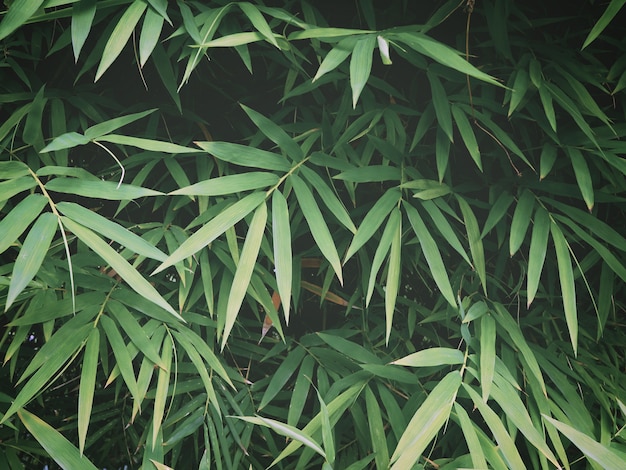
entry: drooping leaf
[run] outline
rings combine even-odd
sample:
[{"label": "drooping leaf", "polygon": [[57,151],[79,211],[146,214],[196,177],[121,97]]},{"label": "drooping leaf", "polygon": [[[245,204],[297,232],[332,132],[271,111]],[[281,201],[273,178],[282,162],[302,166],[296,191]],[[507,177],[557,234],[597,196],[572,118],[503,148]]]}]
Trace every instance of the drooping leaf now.
[{"label": "drooping leaf", "polygon": [[75,62],[77,62],[81,51],[90,32],[97,7],[97,0],[80,0],[72,5],[72,21],[71,26],[72,40],[72,44]]},{"label": "drooping leaf", "polygon": [[279,177],[273,173],[267,172],[248,172],[214,178],[190,185],[171,192],[170,195],[210,196],[215,196],[233,194],[245,191],[264,188],[274,185],[279,181]]},{"label": "drooping leaf", "polygon": [[391,364],[413,367],[433,367],[445,365],[449,365],[462,364],[464,361],[464,356],[463,352],[457,349],[438,347],[425,349],[411,354],[405,357],[391,362]]},{"label": "drooping leaf", "polygon": [[161,195],[161,192],[150,189],[128,184],[120,184],[111,181],[93,180],[88,180],[73,178],[58,177],[49,181],[45,186],[47,190],[62,193],[109,200],[130,200],[145,197]]},{"label": "drooping leaf", "polygon": [[612,0],[609,4],[600,19],[596,22],[583,43],[582,49],[584,49],[591,44],[614,19],[626,2],[626,0]]},{"label": "drooping leaf", "polygon": [[11,6],[0,23],[0,40],[4,39],[21,26],[31,17],[37,12],[44,2],[43,0],[16,0],[9,5]]},{"label": "drooping leaf", "polygon": [[286,324],[289,324],[289,319],[293,273],[292,237],[287,203],[285,198],[280,191],[274,191],[272,195],[272,231],[275,272],[278,291],[283,308]]},{"label": "drooping leaf", "polygon": [[271,152],[255,148],[227,142],[195,142],[195,144],[205,151],[224,161],[242,166],[269,170],[288,171],[290,167],[288,160],[281,156]]},{"label": "drooping leaf", "polygon": [[91,332],[87,340],[82,366],[78,400],[78,421],[79,447],[81,456],[84,451],[88,428],[91,415],[95,389],[100,341],[100,333],[98,328],[94,328]]},{"label": "drooping leaf", "polygon": [[372,64],[372,56],[376,41],[375,35],[367,35],[358,40],[354,46],[350,63],[350,83],[352,91],[352,103],[354,109],[370,75]]},{"label": "drooping leaf", "polygon": [[45,206],[47,201],[46,198],[39,194],[30,194],[19,203],[6,215],[0,221],[0,232],[2,236],[0,239],[0,254],[12,245],[31,223],[36,218],[37,218]]},{"label": "drooping leaf", "polygon": [[545,209],[538,207],[535,213],[529,251],[528,260],[527,285],[527,308],[529,308],[535,297],[539,284],[543,267],[547,252],[548,236],[550,229],[550,224],[549,215]]}]

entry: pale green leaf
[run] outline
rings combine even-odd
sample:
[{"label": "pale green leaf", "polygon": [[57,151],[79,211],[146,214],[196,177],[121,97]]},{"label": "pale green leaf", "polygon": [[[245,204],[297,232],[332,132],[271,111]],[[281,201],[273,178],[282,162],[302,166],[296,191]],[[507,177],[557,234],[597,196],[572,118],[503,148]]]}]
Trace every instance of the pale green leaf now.
[{"label": "pale green leaf", "polygon": [[373,294],[377,275],[388,252],[389,252],[396,229],[399,223],[398,220],[401,216],[400,210],[395,207],[392,211],[379,242],[373,259],[368,282],[368,287],[366,297],[366,306],[368,306]]},{"label": "pale green leaf", "polygon": [[400,168],[386,165],[369,165],[367,166],[359,167],[344,171],[333,178],[336,179],[357,183],[373,182],[392,181],[400,181],[402,174]]},{"label": "pale green leaf", "polygon": [[240,192],[264,188],[275,185],[279,181],[279,177],[273,173],[267,172],[246,172],[209,179],[171,192],[170,195],[210,196],[214,196],[234,194]]},{"label": "pale green leaf", "polygon": [[393,319],[398,292],[401,279],[401,274],[402,262],[401,258],[402,236],[402,218],[398,216],[392,240],[387,271],[387,279],[385,287],[385,311],[386,327],[385,344],[389,345],[389,339],[393,325]]},{"label": "pale green leaf", "polygon": [[105,46],[95,77],[96,82],[116,59],[122,51],[147,7],[147,3],[142,0],[135,0],[126,10],[112,32]]},{"label": "pale green leaf", "polygon": [[336,68],[350,55],[354,47],[356,40],[353,36],[340,40],[337,45],[326,54],[319,67],[316,74],[313,79],[314,82],[323,76]]},{"label": "pale green leaf", "polygon": [[482,165],[481,156],[477,141],[471,124],[467,116],[463,110],[457,106],[452,106],[452,115],[459,131],[459,132],[468,152],[478,167],[482,172]]},{"label": "pale green leaf", "polygon": [[557,263],[565,317],[574,354],[577,354],[578,325],[575,286],[573,270],[570,257],[569,247],[568,243],[560,229],[555,223],[551,223],[550,229],[557,258]]},{"label": "pale green leaf", "polygon": [[264,200],[256,209],[248,230],[248,231],[237,266],[229,295],[221,342],[221,348],[223,349],[236,320],[250,282],[253,271],[255,267],[264,233],[267,220],[267,207]]},{"label": "pale green leaf", "polygon": [[100,333],[98,328],[93,328],[87,340],[81,371],[78,401],[78,418],[77,423],[79,439],[79,446],[80,454],[83,454],[92,409],[96,378],[100,343]]},{"label": "pale green leaf", "polygon": [[7,214],[0,221],[0,232],[2,235],[0,238],[0,254],[12,245],[31,223],[34,219],[38,217],[40,213],[46,205],[47,201],[45,197],[39,194],[30,194],[19,203]]},{"label": "pale green leaf", "polygon": [[151,8],[146,11],[140,35],[139,44],[139,50],[140,66],[143,67],[152,53],[159,40],[164,21],[163,16]]},{"label": "pale green leaf", "polygon": [[248,2],[240,2],[238,5],[242,11],[248,18],[256,30],[263,35],[263,37],[269,41],[273,45],[278,48],[280,48],[269,25],[257,7]]},{"label": "pale green leaf", "polygon": [[480,317],[480,378],[483,402],[486,403],[490,395],[491,387],[493,382],[494,376],[496,353],[496,325],[495,321],[491,315],[487,314]]},{"label": "pale green leaf", "polygon": [[343,284],[343,280],[341,264],[335,244],[322,214],[308,186],[297,176],[291,174],[290,179],[302,212],[311,231],[311,234],[324,257],[328,260],[336,274],[341,284]]},{"label": "pale green leaf", "polygon": [[527,308],[529,308],[535,297],[539,284],[547,252],[548,236],[550,228],[549,213],[541,207],[538,207],[535,213],[528,258],[527,287]]},{"label": "pale green leaf", "polygon": [[11,277],[11,281],[7,295],[5,309],[5,313],[15,300],[37,273],[46,255],[51,242],[58,227],[58,217],[49,212],[40,215],[29,232],[21,248],[18,256],[15,262]]},{"label": "pale green leaf", "polygon": [[413,367],[436,367],[444,365],[448,365],[463,364],[464,360],[464,353],[457,349],[438,347],[433,347],[416,352],[397,360],[391,362],[390,364]]},{"label": "pale green leaf", "polygon": [[535,205],[535,196],[531,191],[524,189],[518,200],[513,216],[510,228],[509,249],[510,256],[513,256],[520,248],[526,236],[526,233],[531,219],[531,215]]},{"label": "pale green leaf", "polygon": [[62,468],[66,469],[97,470],[97,467],[75,447],[62,435],[52,427],[41,419],[25,410],[18,411],[20,419],[28,431],[39,443],[44,448],[48,455],[54,459]]},{"label": "pale green leaf", "polygon": [[72,19],[71,26],[72,44],[75,62],[78,62],[79,55],[91,29],[97,6],[97,0],[79,0],[72,5]]},{"label": "pale green leaf", "polygon": [[89,138],[85,137],[85,136],[75,132],[69,132],[61,135],[57,137],[40,151],[40,153],[44,153],[72,148],[80,145],[84,145],[90,142]]},{"label": "pale green leaf", "polygon": [[179,246],[152,274],[155,274],[185,259],[190,257],[205,247],[246,216],[256,208],[265,198],[264,193],[257,192],[248,195],[220,213],[192,235]]},{"label": "pale green leaf", "polygon": [[94,139],[99,142],[107,142],[135,147],[152,152],[161,152],[173,154],[186,153],[198,153],[202,150],[186,147],[181,145],[168,142],[155,140],[115,134],[107,134]]},{"label": "pale green leaf", "polygon": [[49,181],[45,186],[48,191],[77,195],[86,197],[110,200],[130,200],[145,197],[161,195],[161,192],[150,189],[128,184],[120,184],[111,181],[93,180],[87,180],[75,178],[70,178],[58,177]]},{"label": "pale green leaf", "polygon": [[355,44],[350,62],[350,83],[352,91],[352,100],[353,108],[356,108],[359,97],[365,86],[370,75],[372,64],[372,56],[376,41],[375,35],[367,35],[358,40]]},{"label": "pale green leaf", "polygon": [[143,397],[139,395],[138,387],[134,371],[131,355],[124,340],[121,335],[115,323],[109,316],[104,315],[100,318],[100,322],[104,330],[115,359],[115,364],[122,376],[128,390],[137,402],[141,402]]},{"label": "pale green leaf", "polygon": [[272,195],[272,231],[275,272],[277,287],[284,313],[286,325],[289,323],[289,317],[291,301],[292,277],[293,279],[292,239],[289,216],[288,206],[285,198],[281,192],[276,190]]},{"label": "pale green leaf", "polygon": [[227,142],[195,142],[195,144],[205,151],[224,161],[241,166],[281,171],[288,171],[290,167],[288,160],[281,156],[274,153],[251,147]]},{"label": "pale green leaf", "polygon": [[371,440],[372,449],[375,455],[376,467],[381,469],[389,467],[390,459],[380,406],[369,385],[365,390],[366,408],[367,415]]},{"label": "pale green leaf", "polygon": [[165,367],[159,369],[158,374],[155,394],[154,407],[152,418],[152,448],[154,449],[157,443],[157,438],[161,429],[165,408],[166,401],[168,393],[171,371],[173,348],[173,344],[170,336],[166,334],[163,340],[161,362]]},{"label": "pale green leaf", "polygon": [[166,310],[177,319],[184,321],[182,318],[147,280],[116,251],[91,230],[65,217],[62,217],[63,225],[76,235],[79,239],[93,250],[97,254],[137,293],[144,298]]},{"label": "pale green leaf", "polygon": [[465,439],[465,443],[469,450],[474,468],[480,469],[484,469],[488,468],[482,446],[479,440],[476,426],[462,406],[457,403],[454,403],[454,410],[461,426]]},{"label": "pale green leaf", "polygon": [[430,84],[432,101],[439,126],[445,133],[451,142],[453,142],[453,133],[451,112],[450,105],[445,90],[438,77],[429,69],[427,72],[427,77]]},{"label": "pale green leaf", "polygon": [[413,416],[402,436],[391,458],[393,463],[392,470],[402,470],[412,468],[418,461],[430,442],[444,425],[448,419],[461,382],[461,374],[457,371],[451,371],[434,388]]},{"label": "pale green leaf", "polygon": [[460,195],[457,199],[462,213],[466,228],[466,230],[474,267],[481,281],[485,295],[487,297],[487,290],[486,267],[484,249],[476,217],[469,205]]},{"label": "pale green leaf", "polygon": [[19,178],[6,181],[0,183],[0,202],[4,201],[9,199],[15,195],[32,188],[38,184],[35,179],[29,176],[25,176]]},{"label": "pale green leaf", "polygon": [[37,12],[44,2],[43,0],[16,0],[10,3],[10,7],[0,23],[0,41],[4,39],[21,26]]},{"label": "pale green leaf", "polygon": [[290,158],[296,161],[300,161],[304,156],[302,150],[298,144],[278,125],[275,122],[254,110],[242,104],[240,105],[248,116],[265,136],[280,147]]},{"label": "pale green leaf", "polygon": [[586,204],[587,208],[591,213],[594,205],[594,193],[592,180],[588,165],[582,153],[579,149],[572,147],[568,147],[567,152],[570,158],[572,166],[574,170],[576,181]]}]

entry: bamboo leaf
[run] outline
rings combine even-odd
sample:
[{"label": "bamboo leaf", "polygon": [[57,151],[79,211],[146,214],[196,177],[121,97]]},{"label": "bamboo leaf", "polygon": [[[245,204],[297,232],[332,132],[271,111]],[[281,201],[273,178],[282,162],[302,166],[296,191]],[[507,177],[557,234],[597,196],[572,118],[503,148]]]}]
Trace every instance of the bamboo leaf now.
[{"label": "bamboo leaf", "polygon": [[278,291],[283,308],[286,324],[289,324],[289,319],[293,273],[293,267],[292,242],[288,206],[285,198],[280,191],[274,191],[272,195],[272,222],[273,246],[275,270]]},{"label": "bamboo leaf", "polygon": [[128,184],[122,184],[118,186],[116,182],[97,180],[87,180],[72,178],[57,177],[49,181],[45,186],[47,190],[62,193],[108,200],[129,200],[151,196],[162,195],[161,192],[150,189]]},{"label": "bamboo leaf", "polygon": [[435,75],[430,68],[427,72],[427,77],[429,81],[431,89],[432,100],[439,125],[448,137],[451,143],[454,141],[453,135],[451,111],[449,102],[445,91],[437,75]]},{"label": "bamboo leaf", "polygon": [[295,383],[289,404],[287,423],[293,426],[297,425],[298,421],[299,421],[306,403],[311,385],[311,381],[313,374],[315,360],[313,356],[307,355],[302,361]]},{"label": "bamboo leaf", "polygon": [[89,138],[85,137],[85,136],[75,132],[69,132],[61,135],[57,137],[40,151],[40,153],[44,153],[61,150],[69,149],[80,145],[84,145],[90,142]]},{"label": "bamboo leaf", "polygon": [[555,223],[551,223],[550,228],[557,258],[557,263],[565,316],[566,321],[574,354],[577,354],[578,325],[575,288],[573,271],[567,242],[560,229]]},{"label": "bamboo leaf", "polygon": [[413,416],[402,436],[391,458],[393,464],[392,469],[397,470],[412,468],[431,441],[448,420],[458,390],[461,383],[461,374],[457,371],[451,371],[433,389]]},{"label": "bamboo leaf", "polygon": [[257,208],[251,221],[236,270],[231,289],[229,294],[224,326],[224,330],[222,334],[221,347],[223,349],[236,319],[250,282],[253,270],[254,270],[264,233],[267,220],[267,207],[264,200]]},{"label": "bamboo leaf", "polygon": [[322,61],[312,81],[314,82],[323,76],[336,68],[350,55],[354,47],[356,40],[354,37],[348,37],[338,42],[336,46],[328,52]]},{"label": "bamboo leaf", "polygon": [[275,398],[278,393],[282,391],[290,377],[294,374],[296,370],[301,364],[307,351],[301,347],[297,347],[290,351],[280,365],[275,371],[258,406],[258,410],[261,410],[270,403],[273,398]]},{"label": "bamboo leaf", "polygon": [[5,313],[15,300],[37,273],[47,253],[49,247],[58,227],[58,219],[54,214],[47,212],[40,215],[29,232],[20,250],[20,253],[15,261],[8,292],[6,300]]},{"label": "bamboo leaf", "polygon": [[4,201],[9,199],[15,195],[32,188],[38,184],[33,177],[27,176],[29,177],[22,177],[2,182],[0,182],[0,202]]},{"label": "bamboo leaf", "polygon": [[15,0],[2,19],[0,23],[0,41],[4,39],[21,26],[37,12],[43,4],[44,0]]},{"label": "bamboo leaf", "polygon": [[56,430],[39,418],[25,410],[18,411],[18,416],[26,428],[45,450],[62,468],[71,469],[97,470],[97,468],[90,460],[83,456],[81,452]]},{"label": "bamboo leaf", "polygon": [[490,393],[494,377],[496,353],[496,325],[495,321],[491,315],[487,314],[480,317],[480,379],[482,391],[482,398],[484,403],[487,403]]},{"label": "bamboo leaf", "polygon": [[540,180],[542,180],[548,175],[552,168],[556,160],[557,156],[557,150],[555,146],[547,143],[543,145],[540,157]]},{"label": "bamboo leaf", "polygon": [[457,199],[462,213],[466,228],[470,250],[474,266],[483,286],[483,291],[487,296],[486,267],[483,243],[481,238],[477,220],[468,203],[462,197],[458,196]]},{"label": "bamboo leaf", "polygon": [[39,194],[30,194],[19,203],[7,214],[0,221],[0,232],[2,236],[0,239],[0,254],[12,245],[31,223],[38,216],[45,206],[47,201],[45,197]]},{"label": "bamboo leaf", "polygon": [[622,470],[626,464],[626,459],[619,455],[608,447],[598,442],[576,429],[564,423],[550,417],[544,414],[543,418],[559,430],[563,434],[590,459],[598,463],[604,470]]},{"label": "bamboo leaf", "polygon": [[115,357],[116,364],[129,391],[133,397],[137,402],[141,402],[143,397],[140,397],[132,362],[132,358],[122,337],[115,323],[110,317],[103,315],[100,320],[111,348]]},{"label": "bamboo leaf", "polygon": [[290,167],[288,161],[283,157],[274,153],[251,147],[227,142],[195,142],[201,149],[224,161],[241,166],[281,171],[288,171]]},{"label": "bamboo leaf", "polygon": [[525,238],[527,230],[531,219],[531,215],[535,205],[535,198],[532,192],[526,189],[525,188],[519,198],[513,216],[510,229],[509,248],[509,252],[511,257],[518,251]]},{"label": "bamboo leaf", "polygon": [[341,284],[343,284],[342,269],[337,250],[327,225],[321,212],[308,186],[297,176],[291,175],[289,178],[291,182],[302,212],[309,226],[312,235],[323,256],[327,259],[333,268]]},{"label": "bamboo leaf", "polygon": [[595,40],[617,15],[626,2],[626,0],[611,0],[610,4],[607,7],[600,19],[596,22],[583,43],[582,49],[584,49]]},{"label": "bamboo leaf", "polygon": [[366,408],[366,412],[368,421],[372,447],[375,457],[376,467],[381,469],[389,467],[390,460],[385,431],[383,425],[381,410],[379,404],[370,387],[365,388]]},{"label": "bamboo leaf", "polygon": [[390,189],[383,194],[376,202],[364,218],[357,231],[346,253],[344,260],[344,264],[368,241],[369,241],[388,215],[397,204],[400,199],[401,193],[395,189]]},{"label": "bamboo leaf", "polygon": [[421,247],[429,267],[434,280],[445,299],[454,307],[456,307],[456,299],[454,294],[439,250],[436,243],[424,223],[416,209],[408,204],[404,203],[403,205],[412,227],[420,242]]},{"label": "bamboo leaf", "polygon": [[387,281],[385,287],[385,309],[386,329],[385,342],[388,346],[392,327],[394,314],[401,276],[401,268],[402,264],[401,257],[402,235],[402,218],[398,217],[391,244],[387,273]]},{"label": "bamboo leaf", "polygon": [[475,425],[464,408],[457,403],[454,403],[454,409],[462,429],[465,440],[471,455],[472,463],[474,468],[488,468],[483,450],[476,430]]},{"label": "bamboo leaf", "polygon": [[392,181],[400,181],[402,175],[400,169],[396,167],[383,165],[367,165],[367,166],[350,169],[343,172],[333,177],[337,179],[357,183]]},{"label": "bamboo leaf", "polygon": [[366,306],[368,306],[372,296],[377,275],[388,252],[389,252],[394,235],[399,222],[398,220],[401,216],[400,210],[395,207],[392,211],[379,242],[373,259],[369,277],[366,298]]},{"label": "bamboo leaf", "polygon": [[183,321],[183,319],[145,278],[118,253],[93,232],[89,229],[65,217],[62,217],[63,225],[73,232],[80,240],[88,246],[116,271],[116,273],[139,295],[164,309],[177,319]]},{"label": "bamboo leaf", "polygon": [[539,86],[539,92],[540,98],[544,111],[546,117],[552,129],[556,133],[557,131],[557,126],[556,117],[553,104],[552,97],[549,90],[546,85]]},{"label": "bamboo leaf", "polygon": [[273,45],[277,48],[280,48],[269,25],[257,7],[248,2],[241,2],[237,4],[243,12],[248,18],[256,30]]},{"label": "bamboo leaf", "polygon": [[572,166],[573,167],[577,183],[587,207],[590,213],[594,205],[594,193],[592,180],[588,165],[581,151],[573,147],[567,147],[567,152],[570,158]]},{"label": "bamboo leaf", "polygon": [[481,156],[477,141],[473,129],[465,112],[457,106],[452,106],[451,109],[453,117],[463,141],[470,155],[478,167],[482,172],[482,165]]},{"label": "bamboo leaf", "polygon": [[254,110],[242,104],[241,105],[242,108],[263,134],[280,147],[289,157],[295,161],[299,161],[303,159],[304,156],[301,148],[281,127],[271,120]]},{"label": "bamboo leaf", "polygon": [[108,142],[123,145],[133,146],[141,149],[153,152],[161,152],[173,154],[200,153],[200,150],[164,141],[160,141],[152,139],[141,138],[123,135],[110,134],[100,136],[96,140],[99,142]]},{"label": "bamboo leaf", "polygon": [[100,341],[100,333],[98,328],[93,328],[87,339],[82,366],[78,400],[78,422],[79,448],[81,457],[84,451],[88,427],[91,416],[97,370]]},{"label": "bamboo leaf", "polygon": [[117,242],[122,246],[131,250],[136,253],[156,260],[163,261],[167,258],[167,255],[144,239],[135,234],[118,224],[101,216],[95,212],[85,208],[77,204],[69,202],[60,202],[56,206],[59,211],[69,218],[85,227],[89,227],[95,231],[108,238]]},{"label": "bamboo leaf", "polygon": [[165,366],[159,369],[156,388],[154,404],[154,409],[152,417],[152,448],[155,449],[157,443],[157,439],[163,419],[165,409],[165,405],[168,393],[170,379],[173,348],[171,337],[166,334],[163,340],[162,349],[162,353],[160,362]]},{"label": "bamboo leaf", "polygon": [[413,367],[436,367],[444,365],[450,365],[463,364],[464,360],[464,356],[463,352],[457,349],[438,347],[433,347],[416,352],[397,360],[391,362],[390,364]]},{"label": "bamboo leaf", "polygon": [[509,104],[508,117],[515,111],[524,97],[528,89],[530,82],[530,78],[528,73],[524,69],[520,68],[517,72],[513,85],[513,89],[511,95],[511,99]]},{"label": "bamboo leaf", "polygon": [[140,19],[147,7],[147,3],[142,0],[135,0],[126,10],[118,22],[107,42],[103,51],[100,63],[96,72],[95,81],[97,81],[116,59],[123,49]]},{"label": "bamboo leaf", "polygon": [[352,91],[352,100],[353,108],[356,108],[359,97],[365,86],[370,75],[372,64],[372,56],[376,41],[375,35],[366,35],[358,40],[354,47],[350,63],[350,83]]},{"label": "bamboo leaf", "polygon": [[529,308],[535,297],[539,284],[547,252],[548,235],[550,230],[550,224],[549,215],[547,211],[541,207],[538,207],[535,213],[528,258],[527,287],[527,308]]},{"label": "bamboo leaf", "polygon": [[202,249],[250,213],[265,199],[265,195],[260,192],[256,192],[245,197],[221,212],[181,244],[152,274],[155,274],[193,255]]},{"label": "bamboo leaf", "polygon": [[498,197],[494,203],[492,204],[481,234],[481,239],[494,228],[507,212],[514,198],[509,192],[503,191]]},{"label": "bamboo leaf", "polygon": [[80,0],[72,5],[72,20],[71,25],[72,45],[74,54],[75,62],[78,62],[78,58],[91,29],[97,6],[97,0]]},{"label": "bamboo leaf", "polygon": [[214,178],[190,185],[171,192],[169,195],[209,196],[227,195],[257,189],[266,188],[274,185],[279,181],[279,177],[273,173],[267,172],[248,172]]},{"label": "bamboo leaf", "polygon": [[139,44],[139,50],[140,66],[143,67],[152,53],[158,42],[162,29],[164,21],[164,17],[153,9],[149,8],[146,12],[141,30]]}]

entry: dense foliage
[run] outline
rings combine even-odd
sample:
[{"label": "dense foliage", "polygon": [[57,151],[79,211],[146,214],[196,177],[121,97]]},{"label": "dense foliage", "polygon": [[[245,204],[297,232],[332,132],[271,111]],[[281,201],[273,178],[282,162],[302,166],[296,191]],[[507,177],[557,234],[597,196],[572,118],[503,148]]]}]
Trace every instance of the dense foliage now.
[{"label": "dense foliage", "polygon": [[564,11],[557,2],[469,1],[256,2],[137,0],[12,0],[0,20],[0,346],[0,468],[214,468],[382,468],[626,468],[626,383],[625,364],[626,198],[626,45],[617,15],[623,2],[576,2]]}]

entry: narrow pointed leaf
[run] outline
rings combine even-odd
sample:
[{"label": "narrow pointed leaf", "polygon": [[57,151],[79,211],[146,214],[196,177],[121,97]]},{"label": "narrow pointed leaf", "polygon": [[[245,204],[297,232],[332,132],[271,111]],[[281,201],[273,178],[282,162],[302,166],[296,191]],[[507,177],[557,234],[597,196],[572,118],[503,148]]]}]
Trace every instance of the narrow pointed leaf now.
[{"label": "narrow pointed leaf", "polygon": [[115,357],[117,367],[129,391],[135,400],[140,402],[143,397],[139,397],[137,382],[134,371],[132,362],[132,358],[128,350],[125,342],[114,321],[109,316],[103,315],[100,320],[111,348]]},{"label": "narrow pointed leaf", "polygon": [[153,450],[157,443],[157,439],[163,419],[170,380],[173,346],[170,336],[166,334],[163,341],[162,349],[161,362],[165,368],[160,368],[158,373],[154,405],[154,410],[152,416],[152,432],[153,438],[152,445]]},{"label": "narrow pointed leaf", "polygon": [[79,239],[93,250],[97,254],[136,292],[141,296],[164,309],[177,319],[184,321],[181,317],[146,279],[118,253],[91,230],[77,223],[70,219],[62,217],[63,225],[75,234]]},{"label": "narrow pointed leaf", "polygon": [[538,206],[533,222],[534,222],[531,238],[528,261],[527,284],[527,308],[529,308],[535,297],[539,284],[547,252],[548,237],[550,229],[550,223],[549,216],[546,210]]},{"label": "narrow pointed leaf", "polygon": [[519,250],[524,240],[531,219],[531,215],[535,205],[535,198],[532,192],[528,190],[524,190],[519,199],[513,215],[510,231],[509,246],[509,251],[511,257]]},{"label": "narrow pointed leaf", "polygon": [[260,192],[256,192],[245,197],[221,212],[181,244],[153,273],[153,275],[193,255],[205,247],[231,227],[233,226],[256,208],[265,199],[265,195]]},{"label": "narrow pointed leaf", "polygon": [[376,277],[390,249],[392,241],[394,238],[395,231],[398,225],[398,220],[401,216],[399,208],[394,208],[392,211],[377,247],[374,257],[372,261],[372,265],[369,277],[366,298],[366,306],[369,305],[374,289]]},{"label": "narrow pointed leaf", "polygon": [[82,453],[57,431],[41,419],[25,410],[21,410],[18,414],[20,419],[28,431],[39,443],[61,468],[70,469],[97,470],[97,467],[88,459],[80,454]]},{"label": "narrow pointed leaf", "polygon": [[387,273],[387,279],[385,287],[385,310],[386,328],[385,339],[386,345],[388,345],[392,327],[394,314],[401,276],[401,271],[402,263],[401,259],[402,235],[402,218],[398,217],[391,244]]},{"label": "narrow pointed leaf", "polygon": [[73,4],[72,11],[72,21],[71,26],[72,44],[75,62],[78,62],[79,55],[91,29],[94,17],[95,17],[97,0],[81,0]]},{"label": "narrow pointed leaf", "polygon": [[484,403],[487,403],[494,377],[496,353],[496,323],[491,315],[487,314],[480,317],[480,379],[482,391],[482,398]]},{"label": "narrow pointed leaf", "polygon": [[299,162],[304,156],[302,150],[298,144],[278,125],[275,122],[254,110],[242,104],[241,105],[242,108],[263,134],[267,136],[270,140],[276,144],[292,159]]},{"label": "narrow pointed leaf", "polygon": [[78,400],[78,424],[79,446],[80,454],[83,454],[92,407],[95,388],[95,383],[97,371],[99,349],[100,345],[100,333],[98,328],[94,328],[87,339],[82,366]]},{"label": "narrow pointed leaf", "polygon": [[47,190],[62,193],[109,200],[130,200],[145,197],[160,195],[163,194],[158,191],[128,184],[119,185],[113,181],[91,180],[84,180],[76,178],[57,177],[49,181],[45,186]]},{"label": "narrow pointed leaf", "polygon": [[224,348],[231,330],[234,325],[242,303],[251,280],[252,273],[254,269],[263,237],[267,220],[267,207],[264,201],[256,209],[248,230],[239,261],[232,284],[231,290],[229,294],[223,333],[221,343],[222,350]]},{"label": "narrow pointed leaf", "polygon": [[143,67],[152,53],[159,40],[164,21],[163,16],[149,7],[146,12],[141,30],[139,44],[139,50],[140,66]]},{"label": "narrow pointed leaf", "polygon": [[435,241],[425,225],[416,209],[408,204],[404,204],[405,210],[414,231],[418,239],[434,280],[445,299],[450,303],[450,305],[456,308],[456,299],[449,280],[448,275],[439,250]]},{"label": "narrow pointed leaf", "polygon": [[470,418],[468,414],[462,406],[457,403],[454,403],[454,410],[460,423],[465,438],[465,442],[469,450],[474,468],[488,468],[485,457],[474,423]]},{"label": "narrow pointed leaf", "polygon": [[34,224],[26,237],[19,254],[15,262],[6,301],[5,312],[10,307],[15,299],[24,289],[37,273],[46,255],[51,242],[58,227],[58,219],[54,214],[47,212],[41,215]]},{"label": "narrow pointed leaf", "polygon": [[460,195],[457,199],[462,213],[466,228],[466,230],[474,267],[481,281],[483,288],[483,292],[487,295],[486,263],[485,260],[484,249],[476,217],[469,205]]},{"label": "narrow pointed leaf", "polygon": [[451,111],[449,102],[445,91],[437,75],[428,70],[427,75],[431,89],[432,100],[439,125],[451,142],[453,142],[453,135]]},{"label": "narrow pointed leaf", "polygon": [[594,193],[592,180],[588,165],[581,151],[570,146],[567,150],[575,175],[577,183],[587,207],[590,213],[594,205]]},{"label": "narrow pointed leaf", "polygon": [[4,39],[21,26],[37,12],[44,2],[43,0],[16,0],[10,4],[10,7],[0,22],[0,41]]},{"label": "narrow pointed leaf", "polygon": [[147,3],[142,0],[135,0],[126,10],[120,19],[107,42],[105,46],[97,72],[94,80],[97,81],[116,59],[122,51],[136,26],[147,7]]},{"label": "narrow pointed leaf", "polygon": [[287,159],[274,153],[259,149],[238,144],[226,142],[194,142],[198,147],[220,159],[230,163],[242,166],[269,170],[286,171],[290,170],[290,165]]},{"label": "narrow pointed leaf", "polygon": [[396,365],[414,367],[435,367],[445,365],[463,364],[464,360],[464,356],[463,352],[457,349],[438,347],[434,347],[416,352],[390,363]]},{"label": "narrow pointed leaf", "polygon": [[279,181],[279,177],[273,173],[267,172],[247,172],[214,178],[190,185],[171,192],[170,195],[210,196],[227,195],[257,189],[266,188],[274,185]]},{"label": "narrow pointed leaf", "polygon": [[283,390],[288,380],[295,372],[301,364],[306,353],[305,349],[301,347],[297,347],[290,352],[275,371],[262,397],[257,409],[260,410],[267,406],[278,393]]},{"label": "narrow pointed leaf", "polygon": [[475,134],[467,116],[463,110],[457,106],[452,106],[452,115],[459,131],[459,132],[468,152],[478,167],[482,172],[482,165],[481,156]]},{"label": "narrow pointed leaf", "polygon": [[281,192],[277,190],[272,193],[272,231],[275,272],[278,291],[283,308],[286,324],[289,324],[289,318],[291,299],[292,280],[293,276],[292,241],[288,207],[285,198]]},{"label": "narrow pointed leaf", "polygon": [[326,74],[330,72],[339,66],[351,53],[355,43],[355,39],[351,37],[342,40],[328,52],[322,61],[312,82],[314,82]]},{"label": "narrow pointed leaf", "polygon": [[108,142],[123,145],[133,146],[141,149],[153,152],[161,152],[173,154],[200,153],[200,150],[169,142],[123,135],[113,134],[107,134],[97,138],[97,142]]},{"label": "narrow pointed leaf", "polygon": [[451,371],[434,388],[413,416],[402,436],[391,458],[393,464],[392,469],[397,470],[412,468],[418,461],[430,442],[444,425],[448,419],[461,382],[461,374],[457,371]]},{"label": "narrow pointed leaf", "polygon": [[550,229],[556,253],[560,284],[565,316],[572,346],[575,355],[577,352],[578,324],[574,276],[567,242],[560,229],[555,223],[551,223]]},{"label": "narrow pointed leaf", "polygon": [[363,90],[371,72],[373,51],[376,43],[376,38],[372,35],[367,35],[357,41],[354,47],[350,63],[350,83],[352,91],[352,100],[353,108],[355,108],[360,95]]},{"label": "narrow pointed leaf", "polygon": [[312,235],[323,256],[327,259],[333,268],[341,284],[343,284],[342,270],[338,252],[327,225],[321,212],[308,186],[297,176],[291,174],[290,179],[303,214],[309,226]]},{"label": "narrow pointed leaf", "polygon": [[3,234],[0,238],[0,254],[12,245],[31,223],[38,216],[45,206],[47,201],[45,197],[39,194],[30,194],[25,198],[0,220],[0,234]]},{"label": "narrow pointed leaf", "polygon": [[273,45],[278,48],[280,48],[269,25],[257,7],[248,2],[239,2],[239,6],[244,14],[248,17],[254,28],[260,33]]},{"label": "narrow pointed leaf", "polygon": [[617,15],[622,7],[626,4],[626,0],[611,0],[610,4],[607,7],[600,19],[596,22],[583,43],[582,49],[584,49],[595,40]]}]

